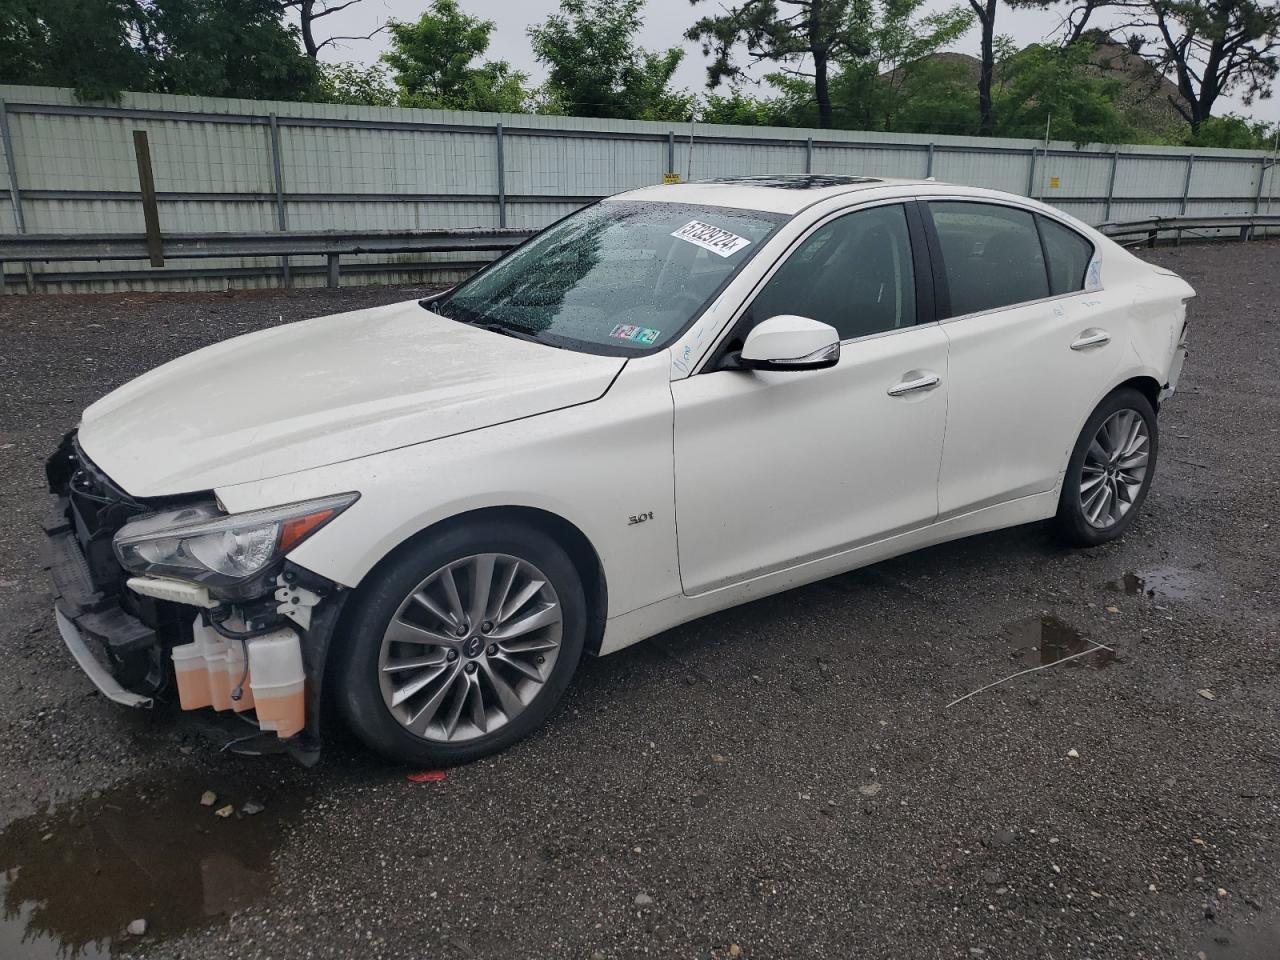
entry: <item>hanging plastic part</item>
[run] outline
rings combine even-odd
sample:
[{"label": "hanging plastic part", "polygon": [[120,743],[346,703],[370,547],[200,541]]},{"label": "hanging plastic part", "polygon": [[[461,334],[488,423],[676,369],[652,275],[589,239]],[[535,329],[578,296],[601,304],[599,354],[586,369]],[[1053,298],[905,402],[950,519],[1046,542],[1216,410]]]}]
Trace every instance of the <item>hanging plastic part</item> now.
[{"label": "hanging plastic part", "polygon": [[286,574],[276,577],[277,588],[273,597],[280,603],[276,610],[279,614],[290,619],[304,630],[310,629],[312,608],[323,598],[318,594],[300,586]]}]

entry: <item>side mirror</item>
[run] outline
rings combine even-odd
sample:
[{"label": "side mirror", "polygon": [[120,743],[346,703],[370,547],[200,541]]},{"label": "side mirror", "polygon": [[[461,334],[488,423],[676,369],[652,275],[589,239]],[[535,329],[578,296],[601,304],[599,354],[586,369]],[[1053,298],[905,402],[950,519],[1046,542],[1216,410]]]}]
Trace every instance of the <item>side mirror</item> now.
[{"label": "side mirror", "polygon": [[757,324],[747,336],[739,358],[739,367],[756,370],[793,371],[821,369],[835,365],[840,357],[840,341],[838,332],[832,326],[808,318],[791,315],[777,315]]}]

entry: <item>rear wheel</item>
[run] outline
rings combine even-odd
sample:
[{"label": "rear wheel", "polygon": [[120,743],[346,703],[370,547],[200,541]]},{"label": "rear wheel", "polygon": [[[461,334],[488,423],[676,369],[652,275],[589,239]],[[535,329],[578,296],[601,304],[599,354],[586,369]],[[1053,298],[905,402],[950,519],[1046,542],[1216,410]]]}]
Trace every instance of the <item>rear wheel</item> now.
[{"label": "rear wheel", "polygon": [[1089,418],[1073,450],[1064,481],[1055,523],[1058,534],[1071,545],[1096,546],[1120,537],[1133,522],[1148,492],[1154,474],[1158,449],[1158,431],[1155,411],[1147,397],[1132,388],[1122,388],[1109,395]]},{"label": "rear wheel", "polygon": [[450,530],[406,547],[377,575],[352,612],[353,628],[338,677],[341,707],[350,725],[367,744],[390,758],[408,763],[445,765],[466,762],[504,749],[536,728],[559,702],[579,661],[585,637],[586,613],[583,589],[571,559],[553,539],[532,528],[484,523]]}]

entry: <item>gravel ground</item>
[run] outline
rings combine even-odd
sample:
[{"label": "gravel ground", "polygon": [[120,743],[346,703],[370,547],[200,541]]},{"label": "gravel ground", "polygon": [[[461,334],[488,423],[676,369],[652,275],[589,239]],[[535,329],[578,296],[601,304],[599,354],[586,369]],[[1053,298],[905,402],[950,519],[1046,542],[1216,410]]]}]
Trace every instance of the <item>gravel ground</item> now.
[{"label": "gravel ground", "polygon": [[[1182,390],[1163,412],[1160,472],[1140,520],[1123,541],[1091,552],[1063,550],[1034,526],[942,546],[708,618],[584,667],[563,712],[540,733],[499,757],[452,771],[444,782],[413,783],[336,737],[318,768],[228,756],[192,715],[127,713],[102,700],[66,656],[52,624],[35,525],[43,511],[41,462],[86,403],[151,366],[198,346],[268,324],[414,296],[412,289],[370,288],[285,294],[0,298],[0,477],[9,493],[0,504],[0,738],[1,956],[289,957],[542,958],[700,957],[1071,958],[1196,957],[1274,960],[1280,953],[1280,688],[1277,684],[1280,414],[1274,366],[1280,356],[1280,244],[1171,247],[1149,255],[1185,275],[1201,292]],[[1057,652],[1086,650],[1093,641],[1112,647],[948,703]]]}]

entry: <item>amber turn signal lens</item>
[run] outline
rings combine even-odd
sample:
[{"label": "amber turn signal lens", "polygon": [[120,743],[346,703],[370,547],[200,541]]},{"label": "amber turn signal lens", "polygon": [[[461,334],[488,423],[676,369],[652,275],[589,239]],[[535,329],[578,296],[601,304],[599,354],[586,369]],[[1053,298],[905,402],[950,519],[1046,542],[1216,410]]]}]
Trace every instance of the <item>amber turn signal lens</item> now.
[{"label": "amber turn signal lens", "polygon": [[336,511],[331,508],[314,513],[288,520],[282,523],[279,544],[279,551],[284,552],[288,551],[334,515]]}]

